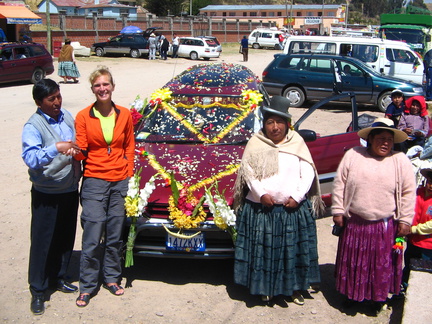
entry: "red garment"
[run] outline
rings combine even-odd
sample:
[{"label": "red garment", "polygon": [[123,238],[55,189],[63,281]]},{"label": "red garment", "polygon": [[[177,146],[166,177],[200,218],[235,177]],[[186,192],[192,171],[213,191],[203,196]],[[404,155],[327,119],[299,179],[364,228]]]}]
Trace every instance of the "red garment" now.
[{"label": "red garment", "polygon": [[104,138],[101,126],[100,121],[93,113],[93,104],[78,112],[75,120],[76,136],[77,145],[84,151],[74,157],[78,160],[84,160],[84,177],[92,177],[114,182],[115,181],[120,181],[133,176],[135,143],[132,119],[131,114],[127,108],[114,105],[116,116],[112,143],[108,146]]},{"label": "red garment", "polygon": [[412,105],[412,102],[415,100],[419,102],[421,106],[420,112],[420,116],[425,117],[423,116],[428,116],[428,114],[426,102],[424,97],[422,96],[415,96],[405,100],[405,110],[404,112],[409,114],[410,113],[410,109]]},{"label": "red garment", "polygon": [[[432,196],[425,198],[425,193],[426,191],[424,187],[420,187],[417,191],[415,214],[413,221],[413,226],[424,223],[432,219]],[[432,249],[432,235],[424,235],[414,234],[410,236],[410,238],[412,244],[421,248],[428,249]]]}]

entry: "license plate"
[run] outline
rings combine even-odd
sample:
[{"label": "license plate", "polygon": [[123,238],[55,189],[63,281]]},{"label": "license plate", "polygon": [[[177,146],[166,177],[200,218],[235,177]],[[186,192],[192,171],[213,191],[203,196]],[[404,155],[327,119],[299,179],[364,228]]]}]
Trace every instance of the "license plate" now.
[{"label": "license plate", "polygon": [[[184,239],[173,236],[168,233],[166,240],[166,250],[176,251],[197,252],[202,252],[206,249],[204,233],[199,234],[190,239]],[[197,232],[187,232],[184,234],[192,234]]]}]

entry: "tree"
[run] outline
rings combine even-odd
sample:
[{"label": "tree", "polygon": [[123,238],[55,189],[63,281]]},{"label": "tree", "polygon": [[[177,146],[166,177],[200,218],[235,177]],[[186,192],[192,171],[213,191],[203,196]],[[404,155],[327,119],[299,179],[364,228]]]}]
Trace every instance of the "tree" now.
[{"label": "tree", "polygon": [[186,2],[183,0],[147,0],[146,3],[145,8],[151,12],[158,16],[165,16],[172,15],[179,16],[181,13],[184,6],[182,5]]}]

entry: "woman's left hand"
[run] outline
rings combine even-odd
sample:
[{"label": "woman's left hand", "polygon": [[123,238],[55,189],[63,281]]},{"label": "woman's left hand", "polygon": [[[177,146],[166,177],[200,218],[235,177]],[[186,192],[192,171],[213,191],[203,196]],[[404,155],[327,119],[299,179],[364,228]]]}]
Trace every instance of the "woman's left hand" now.
[{"label": "woman's left hand", "polygon": [[411,227],[410,226],[404,223],[399,222],[398,226],[397,237],[403,237],[409,234],[410,234],[411,230],[410,231]]},{"label": "woman's left hand", "polygon": [[286,202],[284,206],[287,208],[297,208],[299,204],[291,197],[289,197],[287,202]]}]

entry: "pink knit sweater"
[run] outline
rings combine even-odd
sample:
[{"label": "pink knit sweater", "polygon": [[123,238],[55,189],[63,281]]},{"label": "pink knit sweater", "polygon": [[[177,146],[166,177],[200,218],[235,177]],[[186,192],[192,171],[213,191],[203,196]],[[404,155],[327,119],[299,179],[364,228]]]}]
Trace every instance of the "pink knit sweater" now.
[{"label": "pink knit sweater", "polygon": [[332,206],[332,214],[342,214],[346,217],[350,217],[351,214],[355,214],[367,220],[373,221],[393,217],[398,220],[407,224],[411,225],[414,214],[416,185],[411,163],[404,153],[397,152],[393,152],[391,156],[381,158],[377,158],[370,156],[365,147],[357,147],[347,151],[338,168],[333,187]]}]

